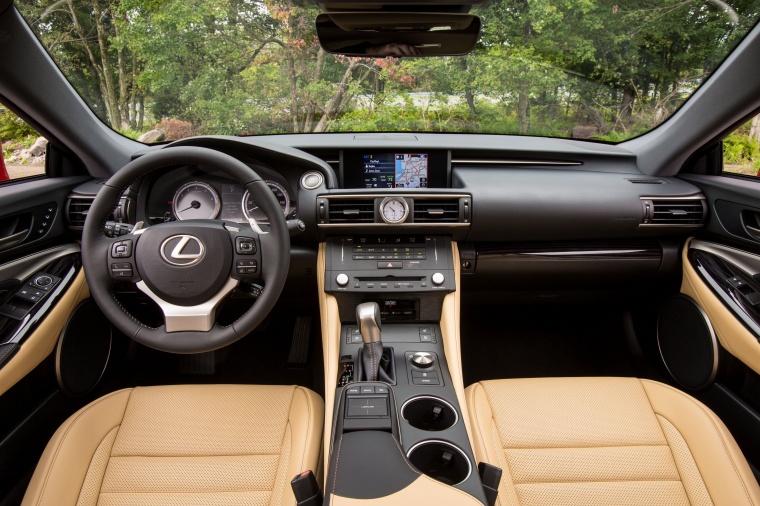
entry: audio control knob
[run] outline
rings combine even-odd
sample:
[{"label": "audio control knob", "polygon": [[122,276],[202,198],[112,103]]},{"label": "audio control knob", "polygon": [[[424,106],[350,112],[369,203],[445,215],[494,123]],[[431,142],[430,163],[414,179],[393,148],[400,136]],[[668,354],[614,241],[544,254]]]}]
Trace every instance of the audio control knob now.
[{"label": "audio control knob", "polygon": [[445,278],[443,274],[439,272],[437,272],[433,274],[431,279],[433,284],[436,286],[439,286],[443,284],[445,280]]},{"label": "audio control knob", "polygon": [[346,287],[349,281],[349,277],[344,273],[341,273],[336,276],[336,283],[341,287]]},{"label": "audio control knob", "polygon": [[434,362],[434,358],[432,354],[427,352],[416,352],[411,356],[411,360],[413,364],[417,367],[422,368],[427,368],[432,366]]}]

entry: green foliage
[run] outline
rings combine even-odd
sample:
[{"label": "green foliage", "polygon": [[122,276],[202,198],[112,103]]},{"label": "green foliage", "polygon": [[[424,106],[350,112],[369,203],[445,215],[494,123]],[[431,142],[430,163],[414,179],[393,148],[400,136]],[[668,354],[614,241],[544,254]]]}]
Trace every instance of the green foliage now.
[{"label": "green foliage", "polygon": [[32,128],[24,121],[18,117],[9,110],[0,108],[0,138],[5,142],[11,141],[18,142],[22,142],[30,138],[32,144],[38,135],[36,131]]},{"label": "green foliage", "polygon": [[319,11],[314,2],[292,0],[16,0],[16,4],[72,84],[100,118],[132,138],[148,116],[185,122],[181,134],[255,134],[322,131],[443,131],[568,136],[576,124],[596,127],[598,140],[621,142],[651,129],[669,117],[757,21],[759,0],[736,0],[724,8],[720,3],[676,0],[493,0],[473,7],[484,23],[477,49],[464,57],[404,59],[348,59],[327,54],[317,45],[314,20]]},{"label": "green foliage", "polygon": [[760,146],[758,141],[745,134],[734,132],[725,138],[723,142],[723,152],[724,162],[731,164],[753,164],[760,169]]}]

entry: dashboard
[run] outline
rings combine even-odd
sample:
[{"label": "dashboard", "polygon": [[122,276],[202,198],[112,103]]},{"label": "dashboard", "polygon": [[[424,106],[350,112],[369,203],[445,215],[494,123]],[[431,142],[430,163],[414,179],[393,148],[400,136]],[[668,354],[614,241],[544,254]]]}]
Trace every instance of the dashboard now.
[{"label": "dashboard", "polygon": [[[324,134],[271,136],[250,138],[193,138],[180,143],[223,151],[251,167],[271,187],[291,232],[291,273],[295,287],[310,279],[319,244],[332,238],[437,236],[456,241],[461,257],[462,287],[486,294],[510,286],[517,290],[594,289],[643,283],[670,273],[677,265],[682,239],[704,226],[709,211],[699,188],[678,177],[652,177],[641,173],[634,155],[616,146],[545,139],[516,139],[491,136],[412,134]],[[180,166],[148,177],[132,187],[126,197],[132,208],[121,214],[131,223],[143,221],[149,224],[197,218],[242,222],[268,223],[241,185],[213,167]],[[89,184],[73,191],[70,201],[76,203],[97,193],[97,185]]]}]

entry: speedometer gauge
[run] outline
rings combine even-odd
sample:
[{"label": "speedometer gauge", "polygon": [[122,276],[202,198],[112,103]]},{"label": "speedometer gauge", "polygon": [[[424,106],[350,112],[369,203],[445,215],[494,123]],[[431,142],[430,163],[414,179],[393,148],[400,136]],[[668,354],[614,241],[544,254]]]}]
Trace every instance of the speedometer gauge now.
[{"label": "speedometer gauge", "polygon": [[[246,191],[243,197],[242,204],[245,217],[250,220],[252,219],[259,223],[269,223],[269,220],[253,199],[249,191]],[[272,191],[282,210],[285,216],[289,215],[291,211],[291,203],[288,193],[283,186],[276,182],[267,180],[266,183]]]},{"label": "speedometer gauge", "polygon": [[220,199],[218,193],[209,184],[195,181],[184,185],[179,188],[173,197],[172,208],[174,214],[179,220],[200,219],[213,219],[218,216],[220,209]]}]

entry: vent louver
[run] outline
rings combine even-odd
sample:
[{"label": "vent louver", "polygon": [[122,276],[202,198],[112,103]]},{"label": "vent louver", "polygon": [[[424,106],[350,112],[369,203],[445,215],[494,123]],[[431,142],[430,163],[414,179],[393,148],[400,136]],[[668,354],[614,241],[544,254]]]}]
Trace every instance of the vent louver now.
[{"label": "vent louver", "polygon": [[460,212],[459,199],[435,199],[431,200],[415,199],[414,206],[413,219],[415,223],[455,223],[459,222]]},{"label": "vent louver", "polygon": [[336,199],[332,198],[329,203],[328,220],[329,224],[374,223],[375,219],[374,199]]},{"label": "vent louver", "polygon": [[88,197],[72,196],[67,200],[66,212],[69,228],[75,230],[82,230],[89,210],[94,200],[94,197]]},{"label": "vent louver", "polygon": [[652,199],[643,199],[644,211],[644,225],[687,226],[701,226],[704,221],[705,215],[704,198],[684,199],[650,198]]}]

